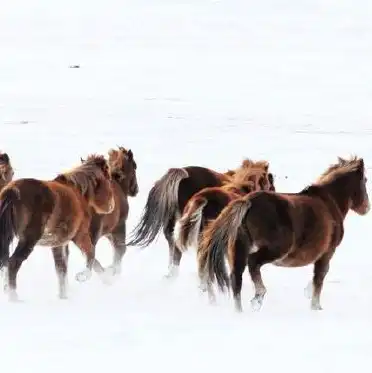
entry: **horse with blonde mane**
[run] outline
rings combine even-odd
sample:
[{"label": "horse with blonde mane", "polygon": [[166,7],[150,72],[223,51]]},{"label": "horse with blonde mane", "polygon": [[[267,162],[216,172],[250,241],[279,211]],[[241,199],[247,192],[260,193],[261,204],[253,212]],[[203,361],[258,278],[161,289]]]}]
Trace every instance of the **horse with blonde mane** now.
[{"label": "horse with blonde mane", "polygon": [[[63,248],[69,241],[73,242],[87,258],[89,271],[93,269],[103,277],[105,271],[95,257],[89,230],[91,219],[90,207],[99,214],[107,214],[112,212],[115,206],[115,202],[110,180],[108,163],[102,155],[90,155],[84,164],[80,165],[68,172],[60,174],[53,180],[46,181],[30,178],[25,178],[12,181],[0,191],[0,265],[7,275],[7,282],[3,290],[8,291],[9,301],[17,300],[17,274],[22,264],[29,256],[36,245],[52,247],[55,266],[59,282],[59,298],[67,298],[66,290],[67,262]],[[9,259],[9,246],[15,237],[19,238],[18,243],[11,257]]]},{"label": "horse with blonde mane", "polygon": [[[256,292],[251,302],[253,309],[258,310],[262,307],[264,297],[267,291],[261,276],[261,267],[268,263],[284,267],[299,267],[314,264],[313,278],[306,288],[307,296],[311,297],[311,310],[321,310],[320,297],[324,281],[329,269],[330,262],[337,248],[341,244],[344,233],[344,219],[350,209],[360,215],[366,215],[370,209],[370,204],[366,186],[365,168],[363,158],[352,157],[349,161],[339,158],[338,163],[329,167],[318,180],[298,193],[281,193],[261,191],[251,193],[230,203],[208,227],[204,230],[198,253],[199,276],[206,281],[210,299],[214,299],[212,284],[216,281],[221,292],[232,288],[236,311],[242,311],[241,299],[242,275],[247,265]],[[224,259],[226,254],[231,272],[228,277]]]}]

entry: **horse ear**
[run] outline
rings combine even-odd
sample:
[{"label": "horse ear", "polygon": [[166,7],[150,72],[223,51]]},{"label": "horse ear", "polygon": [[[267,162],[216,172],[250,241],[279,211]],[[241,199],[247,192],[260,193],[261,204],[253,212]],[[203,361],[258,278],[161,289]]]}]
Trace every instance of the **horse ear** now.
[{"label": "horse ear", "polygon": [[80,159],[81,163],[85,163],[85,160],[81,157]]},{"label": "horse ear", "polygon": [[10,161],[9,157],[7,153],[4,153],[0,155],[1,160],[2,159],[7,163],[11,162]]},{"label": "horse ear", "polygon": [[128,159],[131,160],[133,159],[133,154],[131,150],[132,149],[129,149],[127,155],[128,155]]},{"label": "horse ear", "polygon": [[364,169],[365,165],[364,164],[364,160],[365,159],[361,158],[359,160],[359,165],[360,169]]}]

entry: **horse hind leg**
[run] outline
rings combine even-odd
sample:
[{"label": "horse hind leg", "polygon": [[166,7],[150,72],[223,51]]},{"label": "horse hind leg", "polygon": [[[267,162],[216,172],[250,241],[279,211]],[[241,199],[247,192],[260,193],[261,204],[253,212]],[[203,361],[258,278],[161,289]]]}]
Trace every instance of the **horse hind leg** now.
[{"label": "horse hind leg", "polygon": [[233,294],[235,309],[238,312],[242,312],[241,293],[243,279],[243,275],[245,268],[247,264],[247,256],[245,246],[245,244],[239,236],[235,244],[234,257],[229,259],[231,268],[230,281]]},{"label": "horse hind leg", "polygon": [[124,224],[124,227],[121,227],[120,231],[113,232],[113,233],[107,236],[114,250],[113,259],[113,263],[109,268],[111,271],[113,276],[121,275],[121,267],[122,259],[126,252],[127,247],[126,244],[126,228]]},{"label": "horse hind leg", "polygon": [[56,271],[58,279],[59,289],[59,299],[67,299],[67,273],[68,263],[69,249],[68,245],[64,245],[66,246],[61,246],[52,248],[52,250],[55,266]]},{"label": "horse hind leg", "polygon": [[254,311],[258,311],[261,309],[267,290],[262,279],[261,272],[261,267],[266,264],[271,263],[281,257],[280,248],[270,247],[258,247],[254,244],[250,249],[248,256],[248,268],[252,282],[253,282],[255,290],[255,294],[251,301],[251,306]]},{"label": "horse hind leg", "polygon": [[8,264],[8,283],[4,286],[4,290],[8,293],[8,297],[10,301],[18,301],[17,286],[17,275],[22,264],[29,256],[31,253],[38,240],[33,238],[23,238],[28,236],[26,231],[21,239],[20,239],[14,252],[10,258]]},{"label": "horse hind leg", "polygon": [[314,268],[312,286],[311,309],[314,310],[322,310],[320,302],[320,297],[322,290],[325,277],[329,270],[329,264],[330,258],[326,255],[317,260],[314,264]]},{"label": "horse hind leg", "polygon": [[169,248],[169,258],[168,273],[164,277],[169,279],[177,277],[179,272],[179,267],[182,256],[182,252],[177,246],[174,240],[173,234],[174,230],[174,218],[169,223],[164,229],[164,235],[167,240]]}]

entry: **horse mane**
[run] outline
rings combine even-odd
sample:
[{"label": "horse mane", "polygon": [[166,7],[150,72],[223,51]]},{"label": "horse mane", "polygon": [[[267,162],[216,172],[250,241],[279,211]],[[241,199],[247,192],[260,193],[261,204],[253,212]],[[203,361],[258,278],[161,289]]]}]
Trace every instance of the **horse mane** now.
[{"label": "horse mane", "polygon": [[106,160],[103,155],[92,154],[88,156],[86,160],[80,165],[64,173],[58,175],[54,180],[62,183],[72,185],[78,189],[82,194],[84,196],[92,189],[96,187],[98,183],[104,176],[104,168],[107,164]]},{"label": "horse mane", "polygon": [[247,158],[243,160],[241,166],[239,167],[244,169],[247,168],[259,168],[263,170],[268,171],[269,166],[269,162],[265,160],[254,161],[248,158]]},{"label": "horse mane", "polygon": [[258,170],[262,171],[262,174],[269,171],[268,170],[269,166],[269,162],[264,160],[254,161],[250,159],[247,158],[243,160],[241,164],[237,169],[233,170],[229,170],[223,174],[229,179],[223,183],[227,183],[236,182],[237,180],[241,180],[241,178],[245,178],[247,174],[252,174],[253,170]]},{"label": "horse mane", "polygon": [[118,146],[118,150],[114,149],[110,149],[108,153],[109,157],[108,162],[109,167],[111,176],[115,179],[120,180],[125,178],[124,170],[124,166],[128,161],[132,161],[134,165],[134,168],[136,168],[136,164],[133,158],[133,154],[131,150],[128,150],[123,147]]},{"label": "horse mane", "polygon": [[339,177],[348,173],[356,171],[362,164],[363,160],[356,156],[352,156],[348,161],[338,156],[338,163],[330,165],[321,175],[314,184],[317,185],[322,185],[332,181]]}]

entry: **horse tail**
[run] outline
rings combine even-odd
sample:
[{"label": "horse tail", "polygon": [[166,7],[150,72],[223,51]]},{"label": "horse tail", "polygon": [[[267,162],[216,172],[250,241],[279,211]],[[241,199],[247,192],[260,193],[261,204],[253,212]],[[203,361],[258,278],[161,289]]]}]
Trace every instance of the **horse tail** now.
[{"label": "horse tail", "polygon": [[225,255],[228,255],[230,265],[234,263],[235,249],[235,243],[238,238],[239,230],[243,219],[251,206],[251,202],[244,197],[229,203],[221,212],[217,218],[209,223],[203,231],[201,241],[198,250],[198,262],[199,272],[205,279],[209,283],[213,283],[216,279],[219,289],[223,292],[231,287],[225,263]]},{"label": "horse tail", "polygon": [[178,248],[182,251],[186,251],[190,247],[198,247],[198,239],[202,220],[203,216],[203,208],[207,205],[208,201],[205,197],[201,196],[197,196],[191,199],[186,206],[185,212],[182,216],[176,223],[174,231],[174,238]]},{"label": "horse tail", "polygon": [[145,207],[139,222],[131,234],[132,238],[127,244],[127,246],[131,246],[138,245],[142,247],[146,247],[153,241],[154,241],[162,227],[166,227],[172,219],[175,219],[178,208],[178,195],[179,185],[181,181],[189,176],[186,170],[182,168],[171,168],[161,179],[157,181],[150,191],[148,197]]},{"label": "horse tail", "polygon": [[19,194],[14,187],[4,190],[0,195],[0,268],[2,268],[6,265],[9,258],[9,247],[15,236],[16,232],[14,214],[13,208],[15,202],[19,200]]}]

